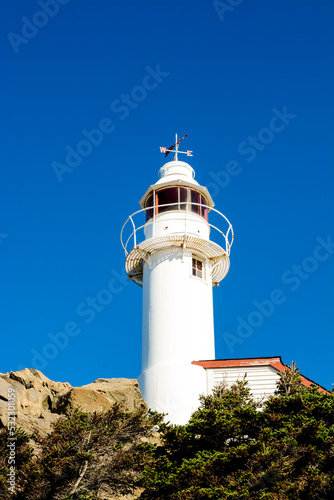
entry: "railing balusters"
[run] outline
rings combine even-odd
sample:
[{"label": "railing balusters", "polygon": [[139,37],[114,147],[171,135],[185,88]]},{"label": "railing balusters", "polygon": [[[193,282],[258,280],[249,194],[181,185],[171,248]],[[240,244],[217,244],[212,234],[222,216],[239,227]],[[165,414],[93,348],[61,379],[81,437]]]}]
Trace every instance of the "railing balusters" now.
[{"label": "railing balusters", "polygon": [[[146,227],[150,224],[153,224],[153,238],[155,234],[155,226],[157,219],[156,208],[179,205],[179,201],[175,203],[168,203],[156,206],[154,206],[154,215],[152,219],[137,227],[137,229],[133,219],[138,214],[144,213],[148,210],[152,210],[152,207],[148,207],[135,212],[128,217],[123,226],[120,233],[121,243],[126,255],[128,254],[127,247],[132,236],[134,239],[134,247],[137,247],[137,231],[138,231]],[[195,205],[202,207],[207,208],[209,212],[214,212],[224,219],[228,226],[226,234],[216,226],[207,221],[202,217],[209,227],[214,229],[220,233],[223,237],[225,242],[225,251],[228,256],[233,243],[234,237],[233,229],[231,224],[226,217],[226,216],[214,208],[208,206],[200,203],[191,203],[190,206]],[[131,221],[132,227],[132,231],[124,245],[123,240],[123,233],[129,221]],[[189,221],[189,216],[192,212],[195,216],[195,212],[190,211],[187,201],[187,210],[177,211],[184,213],[185,226],[185,230],[187,230],[187,221]],[[229,240],[229,235],[231,235],[231,243]],[[180,220],[179,218],[175,218],[175,220]]]}]

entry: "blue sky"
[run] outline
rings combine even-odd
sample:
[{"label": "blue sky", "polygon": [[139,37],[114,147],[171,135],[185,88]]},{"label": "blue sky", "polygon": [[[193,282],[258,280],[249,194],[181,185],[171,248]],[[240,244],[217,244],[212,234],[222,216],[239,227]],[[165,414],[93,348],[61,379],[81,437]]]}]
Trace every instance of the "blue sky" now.
[{"label": "blue sky", "polygon": [[[183,145],[195,153],[190,163],[196,172],[196,179],[210,190],[217,208],[231,220],[235,233],[230,272],[214,294],[216,359],[281,355],[285,364],[295,360],[303,374],[330,389],[333,382],[334,223],[333,202],[333,1],[252,0],[219,2],[203,1],[54,0],[37,2],[17,0],[3,4],[0,25],[2,51],[1,108],[2,163],[0,244],[2,285],[0,372],[30,367],[41,369],[49,378],[81,385],[102,377],[138,377],[141,367],[141,289],[124,277],[124,254],[119,241],[119,232],[127,216],[139,208],[138,202],[150,184],[156,182],[158,171],[165,161],[158,148],[172,144],[175,133],[189,135]],[[108,297],[101,292],[110,284],[112,292]]]}]

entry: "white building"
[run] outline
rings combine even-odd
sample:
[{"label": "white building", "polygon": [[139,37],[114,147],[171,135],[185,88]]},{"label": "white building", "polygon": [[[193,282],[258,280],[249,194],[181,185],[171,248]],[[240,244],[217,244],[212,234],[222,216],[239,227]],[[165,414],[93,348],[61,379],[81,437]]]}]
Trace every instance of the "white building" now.
[{"label": "white building", "polygon": [[268,395],[274,392],[278,375],[280,358],[262,358],[255,360],[215,360],[212,288],[219,285],[226,275],[230,267],[229,255],[234,236],[232,226],[225,216],[216,210],[209,192],[194,179],[195,173],[189,164],[178,160],[178,147],[180,141],[176,141],[175,158],[161,167],[159,173],[160,179],[148,189],[139,202],[141,209],[130,216],[122,228],[121,239],[126,255],[125,267],[130,279],[143,288],[142,357],[142,372],[139,378],[140,388],[144,398],[150,408],[168,414],[167,420],[173,423],[185,424],[199,403],[198,398],[199,394],[208,394],[216,383],[223,380],[230,384],[241,378],[247,373],[251,390],[257,396]]},{"label": "white building", "polygon": [[[206,379],[207,383],[206,387],[205,394],[209,394],[217,383],[225,382],[230,388],[237,380],[241,380],[246,376],[250,390],[255,400],[262,401],[274,394],[277,387],[276,385],[280,377],[280,373],[285,371],[286,366],[282,361],[280,356],[274,357],[249,358],[233,359],[208,360],[200,361],[192,361],[197,366],[201,366],[206,373]],[[308,387],[316,383],[301,374],[300,376],[302,385]],[[328,393],[327,390],[319,386],[320,391]]]}]

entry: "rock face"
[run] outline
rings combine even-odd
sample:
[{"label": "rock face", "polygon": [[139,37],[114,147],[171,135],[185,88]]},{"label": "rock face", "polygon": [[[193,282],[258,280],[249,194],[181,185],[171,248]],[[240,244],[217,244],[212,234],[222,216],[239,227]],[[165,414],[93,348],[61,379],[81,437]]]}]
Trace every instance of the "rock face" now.
[{"label": "rock face", "polygon": [[67,409],[73,409],[78,407],[84,412],[99,412],[109,410],[117,401],[127,411],[132,411],[142,408],[146,408],[146,404],[142,398],[137,380],[124,378],[98,379],[93,383],[80,387],[72,387],[69,383],[53,382],[38,370],[26,368],[20,371],[0,375],[0,428],[6,426],[8,422],[8,398],[13,399],[11,395],[15,394],[16,427],[20,427],[29,434],[37,429],[42,436],[51,431],[52,423],[56,421],[61,415],[66,413]]}]

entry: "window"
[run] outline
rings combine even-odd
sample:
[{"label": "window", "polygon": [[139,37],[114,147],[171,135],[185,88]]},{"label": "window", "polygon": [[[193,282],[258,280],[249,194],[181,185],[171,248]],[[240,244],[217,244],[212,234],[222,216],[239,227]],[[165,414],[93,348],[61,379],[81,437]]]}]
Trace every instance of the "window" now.
[{"label": "window", "polygon": [[200,200],[200,195],[198,192],[191,190],[191,203],[192,201],[191,207],[191,211],[195,213],[200,214],[200,208],[199,204]]},{"label": "window", "polygon": [[185,188],[179,188],[180,207],[180,210],[186,210],[186,205],[188,192],[189,190]]},{"label": "window", "polygon": [[192,259],[192,275],[202,279],[204,278],[204,265],[203,261],[199,260],[198,260],[197,256],[193,256]]},{"label": "window", "polygon": [[203,195],[193,189],[182,187],[170,187],[155,191],[149,195],[145,202],[146,214],[146,221],[150,220],[154,214],[154,206],[156,214],[168,211],[175,210],[190,211],[203,217],[208,222],[208,209],[203,205],[207,205],[207,201]]},{"label": "window", "polygon": [[[173,210],[178,210],[178,188],[166,188],[168,189],[164,189],[157,192],[157,204],[159,205],[159,213],[166,211]],[[167,205],[170,203],[172,205]],[[164,206],[160,206],[161,205],[166,205]]]},{"label": "window", "polygon": [[197,192],[193,190],[190,190],[191,202],[191,211],[198,214],[205,218],[206,221],[208,221],[208,209],[203,205],[207,205],[207,202],[205,198]]},{"label": "window", "polygon": [[146,210],[146,221],[150,220],[153,216],[153,199],[153,194],[150,194],[147,199],[145,204],[145,208],[147,208],[152,207],[151,209]]},{"label": "window", "polygon": [[206,199],[202,196],[200,198],[200,202],[202,206],[200,207],[201,211],[202,218],[203,216],[207,222],[208,220],[208,209],[204,206],[202,205],[207,205]]}]

